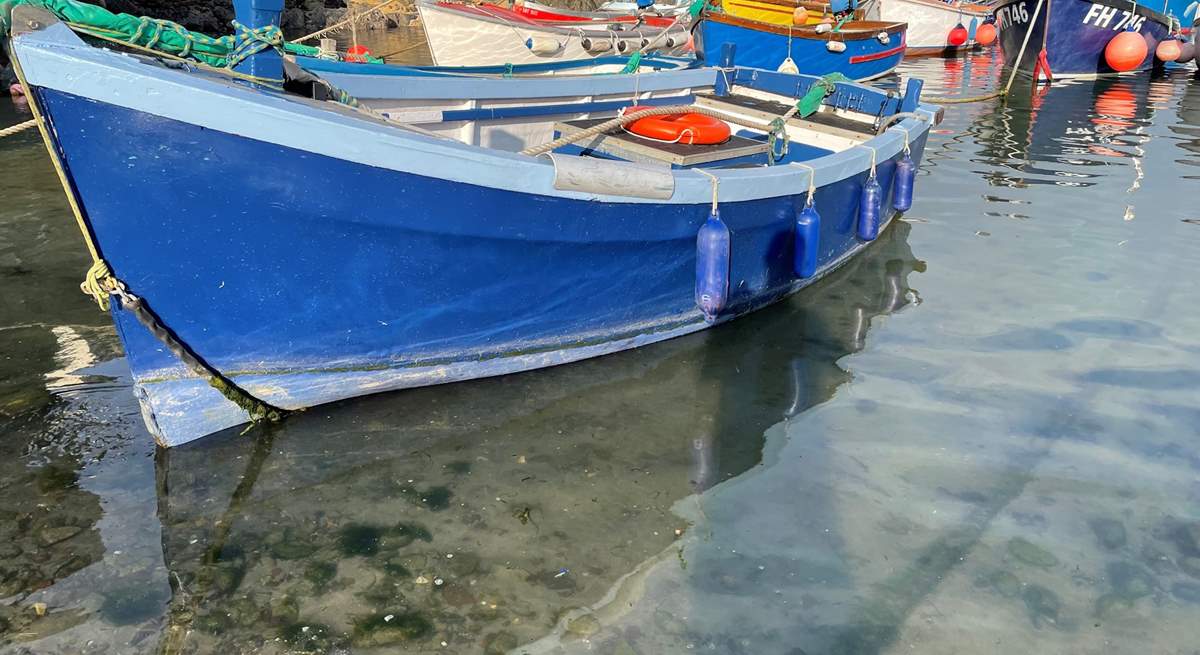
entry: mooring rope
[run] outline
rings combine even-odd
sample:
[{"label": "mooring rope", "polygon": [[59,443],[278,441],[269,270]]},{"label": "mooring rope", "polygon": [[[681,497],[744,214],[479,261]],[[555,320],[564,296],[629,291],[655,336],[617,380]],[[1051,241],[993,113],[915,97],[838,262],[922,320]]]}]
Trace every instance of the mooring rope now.
[{"label": "mooring rope", "polygon": [[31,119],[26,121],[0,130],[0,138],[10,136],[24,131],[37,125],[37,119]]},{"label": "mooring rope", "polygon": [[[110,298],[115,295],[121,300],[123,308],[129,311],[190,370],[247,413],[251,422],[280,420],[289,412],[252,395],[205,361],[173,332],[147,305],[145,301],[130,292],[122,281],[115,275],[97,247],[90,228],[84,216],[62,162],[54,146],[36,98],[32,94],[28,98],[30,109],[34,116],[33,122],[39,129],[53,166],[67,196],[68,201],[93,262],[80,286],[82,290],[93,298],[103,310],[111,308]],[[19,59],[14,57],[12,61],[14,72],[22,86],[28,87]]]},{"label": "mooring rope", "polygon": [[994,98],[1006,96],[1006,90],[1001,90],[984,95],[976,96],[943,97],[937,96],[926,96],[922,100],[940,104],[961,104],[986,101]]}]

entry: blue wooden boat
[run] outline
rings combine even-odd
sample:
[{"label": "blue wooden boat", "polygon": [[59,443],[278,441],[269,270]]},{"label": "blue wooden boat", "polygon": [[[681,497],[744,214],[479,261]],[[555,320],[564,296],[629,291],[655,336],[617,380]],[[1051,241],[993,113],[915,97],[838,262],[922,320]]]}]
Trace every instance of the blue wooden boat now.
[{"label": "blue wooden boat", "polygon": [[834,30],[824,31],[829,25],[785,26],[765,23],[714,11],[706,11],[697,33],[697,54],[709,65],[738,65],[777,71],[789,57],[799,72],[814,75],[841,74],[850,79],[862,81],[877,78],[892,72],[903,58],[906,47],[906,25],[902,23],[873,21],[851,21]]},{"label": "blue wooden boat", "polygon": [[999,40],[1006,67],[1030,76],[1034,74],[1041,52],[1045,51],[1051,74],[1055,78],[1084,78],[1120,74],[1106,64],[1104,52],[1110,40],[1119,33],[1131,28],[1141,34],[1148,42],[1148,54],[1136,71],[1149,70],[1155,62],[1154,53],[1158,43],[1169,35],[1174,22],[1170,17],[1139,4],[1120,0],[1012,0],[997,7],[995,11],[1000,36]]},{"label": "blue wooden boat", "polygon": [[[268,81],[281,77],[281,56],[267,46],[282,0],[238,0],[240,43],[254,49],[232,69],[216,69],[93,46],[39,7],[14,7],[10,49],[94,259],[84,288],[111,308],[149,429],[163,447],[254,420],[365,394],[546,367],[661,341],[746,314],[804,288],[860,252],[889,221],[912,169],[941,110],[920,104],[920,81],[912,80],[903,95],[810,77],[742,68],[685,70],[650,74],[489,79],[443,76],[341,75],[334,101],[273,89]],[[724,118],[734,137],[713,147],[642,142],[618,130],[579,136],[635,101],[640,105],[686,104]],[[812,115],[790,111],[798,96],[825,99]],[[558,134],[577,139],[542,156],[533,154]],[[728,227],[723,247],[713,225]]]}]

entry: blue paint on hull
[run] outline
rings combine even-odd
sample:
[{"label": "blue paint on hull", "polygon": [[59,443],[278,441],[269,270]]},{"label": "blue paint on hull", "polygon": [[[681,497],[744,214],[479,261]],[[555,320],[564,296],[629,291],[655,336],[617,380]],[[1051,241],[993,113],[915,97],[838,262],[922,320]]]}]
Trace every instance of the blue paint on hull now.
[{"label": "blue paint on hull", "polygon": [[[1024,74],[1032,75],[1044,39],[1049,65],[1054,76],[1090,76],[1119,74],[1105,63],[1104,51],[1109,41],[1124,28],[1124,22],[1139,21],[1138,30],[1148,41],[1148,56],[1136,70],[1141,71],[1149,70],[1155,62],[1154,53],[1157,44],[1169,35],[1168,17],[1139,5],[1131,15],[1131,3],[1115,0],[1093,2],[1086,0],[1047,0],[1040,14],[1034,19],[1037,0],[1013,0],[998,7],[995,12],[1000,30],[999,42],[1007,68],[1015,67]],[[1024,55],[1017,61],[1027,29],[1033,29]]]},{"label": "blue paint on hull", "polygon": [[[75,189],[106,260],[194,351],[249,391],[283,408],[299,408],[375,392],[537,368],[643,345],[707,327],[693,303],[696,231],[709,213],[707,204],[602,202],[515,192],[389,170],[255,140],[49,89],[36,89]],[[855,221],[864,172],[820,188],[816,199],[822,218],[818,276],[800,281],[792,274],[794,216],[803,194],[721,203],[722,216],[733,232],[731,296],[723,321],[772,303],[832,269],[866,245],[855,236]],[[113,311],[148,419],[164,443],[175,445],[246,421],[243,413],[189,372],[126,311]],[[886,209],[896,158],[880,162]],[[925,131],[913,143],[913,157],[920,158]]]},{"label": "blue paint on hull", "polygon": [[844,41],[847,50],[834,54],[827,49],[825,38],[805,38],[798,33],[790,36],[773,32],[765,25],[758,29],[722,22],[712,19],[704,19],[698,32],[697,50],[710,65],[717,65],[721,60],[723,47],[728,43],[736,44],[735,65],[775,71],[789,55],[789,39],[791,56],[801,74],[820,75],[840,73],[853,80],[872,79],[892,72],[904,57],[904,36],[902,32],[892,36],[887,44],[871,38]]}]

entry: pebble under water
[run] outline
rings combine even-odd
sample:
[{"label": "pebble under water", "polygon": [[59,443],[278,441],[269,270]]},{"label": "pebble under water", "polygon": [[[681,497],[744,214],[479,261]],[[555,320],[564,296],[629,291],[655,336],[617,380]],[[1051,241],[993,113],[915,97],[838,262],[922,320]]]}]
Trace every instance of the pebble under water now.
[{"label": "pebble under water", "polygon": [[[0,186],[0,653],[602,653],[615,655],[825,653],[1192,652],[1200,603],[1200,85],[1184,70],[1161,75],[1070,83],[1000,101],[951,106],[928,141],[912,210],[847,267],[782,304],[707,332],[616,355],[532,373],[391,394],[311,410],[272,430],[230,431],[171,451],[157,451],[142,425],[114,329],[76,287],[89,261],[36,132],[0,141],[7,170]],[[928,94],[980,94],[998,83],[998,62],[983,55],[907,62],[901,76],[923,76]],[[28,117],[5,101],[0,126]]]}]

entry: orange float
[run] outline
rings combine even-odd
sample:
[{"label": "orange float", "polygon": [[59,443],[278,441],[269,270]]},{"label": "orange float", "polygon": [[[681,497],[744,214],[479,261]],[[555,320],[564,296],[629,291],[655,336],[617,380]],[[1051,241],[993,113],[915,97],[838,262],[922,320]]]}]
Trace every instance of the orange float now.
[{"label": "orange float", "polygon": [[[729,125],[718,119],[701,113],[685,113],[644,117],[626,125],[625,129],[632,134],[659,141],[692,145],[711,145],[723,143],[731,137],[731,131]],[[624,111],[627,114],[655,108],[648,106],[633,106]]]},{"label": "orange float", "polygon": [[1155,52],[1156,56],[1160,61],[1167,62],[1171,62],[1175,61],[1179,58],[1182,50],[1181,44],[1177,39],[1169,38],[1159,43]]},{"label": "orange float", "polygon": [[1126,31],[1118,34],[1111,39],[1107,45],[1104,52],[1105,60],[1109,67],[1118,72],[1125,72],[1133,70],[1140,66],[1147,56],[1149,48],[1145,38],[1137,32]]},{"label": "orange float", "polygon": [[793,11],[792,20],[793,25],[804,26],[808,24],[808,10],[802,6],[797,8]]},{"label": "orange float", "polygon": [[976,32],[976,42],[982,46],[990,46],[995,40],[997,35],[997,31],[993,23],[984,23],[979,26]]}]

